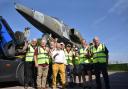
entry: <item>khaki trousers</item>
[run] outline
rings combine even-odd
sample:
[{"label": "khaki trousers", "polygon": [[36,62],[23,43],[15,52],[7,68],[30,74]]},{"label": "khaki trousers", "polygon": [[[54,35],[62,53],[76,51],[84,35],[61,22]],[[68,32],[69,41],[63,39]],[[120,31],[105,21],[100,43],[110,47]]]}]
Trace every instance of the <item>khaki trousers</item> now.
[{"label": "khaki trousers", "polygon": [[52,65],[53,71],[53,89],[56,89],[56,81],[57,73],[59,72],[61,79],[63,89],[65,85],[65,65],[64,64],[60,64],[56,63]]},{"label": "khaki trousers", "polygon": [[41,87],[45,88],[46,86],[47,76],[49,67],[48,66],[42,67],[44,66],[40,66],[38,67],[37,80],[37,87],[41,88]]}]

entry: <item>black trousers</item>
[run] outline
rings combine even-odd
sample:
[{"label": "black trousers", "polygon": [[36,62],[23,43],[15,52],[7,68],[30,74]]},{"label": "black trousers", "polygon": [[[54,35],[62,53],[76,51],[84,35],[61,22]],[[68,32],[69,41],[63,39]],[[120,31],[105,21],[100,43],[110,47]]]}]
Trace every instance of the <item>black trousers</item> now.
[{"label": "black trousers", "polygon": [[25,75],[24,73],[25,77],[25,85],[30,85],[34,87],[35,85],[35,78],[36,80],[35,75],[36,77],[35,69],[34,62],[25,62]]},{"label": "black trousers", "polygon": [[49,66],[48,75],[47,80],[47,84],[49,84],[49,86],[52,86],[52,63],[50,63]]},{"label": "black trousers", "polygon": [[101,79],[100,78],[100,74],[102,73],[104,79],[105,87],[106,89],[110,89],[109,79],[107,69],[107,64],[105,63],[95,63],[94,66],[94,70],[96,78],[97,89],[102,89]]}]

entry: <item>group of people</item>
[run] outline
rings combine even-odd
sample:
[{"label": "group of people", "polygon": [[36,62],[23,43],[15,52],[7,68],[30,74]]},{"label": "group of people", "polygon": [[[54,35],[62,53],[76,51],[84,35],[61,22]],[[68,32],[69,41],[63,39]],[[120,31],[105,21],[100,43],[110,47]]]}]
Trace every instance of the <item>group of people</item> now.
[{"label": "group of people", "polygon": [[[93,71],[96,78],[96,89],[102,89],[102,86],[100,78],[100,74],[102,73],[104,78],[105,86],[106,89],[110,89],[109,79],[107,70],[108,60],[108,50],[104,44],[100,43],[100,41],[98,37],[94,37],[93,41],[91,44],[87,44],[86,40],[83,39],[81,42],[82,43],[82,47],[79,48],[71,45],[70,43],[64,44],[63,42],[51,41],[49,46],[47,46],[47,40],[42,38],[40,45],[37,45],[37,39],[32,39],[31,43],[27,43],[26,41],[24,48],[22,48],[26,50],[25,63],[25,87],[26,89],[29,85],[38,89],[47,89],[47,85],[51,86],[54,89],[56,89],[58,83],[62,85],[62,89],[64,89],[67,87],[74,87],[74,85],[79,85],[80,87],[87,88],[91,88],[92,85],[93,87],[92,78],[92,73]],[[76,82],[77,77],[78,75],[79,84],[77,80]],[[85,76],[88,76],[88,82],[87,79],[86,80],[87,77]]]}]

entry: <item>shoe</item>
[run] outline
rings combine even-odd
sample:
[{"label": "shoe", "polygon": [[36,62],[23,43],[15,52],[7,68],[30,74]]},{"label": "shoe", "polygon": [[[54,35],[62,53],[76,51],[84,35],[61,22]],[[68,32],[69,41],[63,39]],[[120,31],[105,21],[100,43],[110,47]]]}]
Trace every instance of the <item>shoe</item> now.
[{"label": "shoe", "polygon": [[47,88],[51,85],[46,84],[46,88]]},{"label": "shoe", "polygon": [[25,86],[24,89],[25,89],[29,88]]},{"label": "shoe", "polygon": [[30,86],[27,84],[26,84],[24,85],[24,89],[26,89]]},{"label": "shoe", "polygon": [[47,89],[49,88],[43,87],[40,89]]},{"label": "shoe", "polygon": [[80,88],[81,87],[84,86],[80,83],[78,84]]},{"label": "shoe", "polygon": [[36,89],[43,89],[41,87],[37,87]]},{"label": "shoe", "polygon": [[65,89],[66,88],[65,84],[62,84],[62,89]]},{"label": "shoe", "polygon": [[91,89],[93,87],[89,86],[84,86],[83,89]]},{"label": "shoe", "polygon": [[36,88],[35,84],[31,84],[31,87]]}]

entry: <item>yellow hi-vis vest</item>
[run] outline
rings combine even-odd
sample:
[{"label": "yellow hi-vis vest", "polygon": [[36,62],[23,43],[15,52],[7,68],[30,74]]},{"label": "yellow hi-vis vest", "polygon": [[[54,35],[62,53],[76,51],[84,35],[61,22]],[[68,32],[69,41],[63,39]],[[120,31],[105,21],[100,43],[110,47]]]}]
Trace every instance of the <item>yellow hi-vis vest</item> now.
[{"label": "yellow hi-vis vest", "polygon": [[73,54],[71,50],[69,53],[65,50],[65,55],[67,62],[68,65],[73,65],[73,59],[72,61],[73,58]]},{"label": "yellow hi-vis vest", "polygon": [[37,59],[38,59],[37,63],[40,64],[49,64],[49,59],[48,52],[41,47],[38,47],[38,54]]},{"label": "yellow hi-vis vest", "polygon": [[87,58],[85,54],[87,54],[87,49],[85,49],[81,48],[80,51],[80,63],[90,63],[89,59]]},{"label": "yellow hi-vis vest", "polygon": [[80,63],[79,57],[77,56],[75,56],[74,60],[74,64],[77,65],[81,64]]},{"label": "yellow hi-vis vest", "polygon": [[33,47],[30,45],[28,45],[28,51],[27,51],[25,60],[26,62],[30,62],[34,61],[34,51],[35,51]]},{"label": "yellow hi-vis vest", "polygon": [[104,44],[100,44],[97,49],[96,49],[93,45],[91,49],[93,54],[93,63],[99,63],[97,62],[102,63],[106,63],[107,54],[106,56],[105,51],[105,45]]}]

